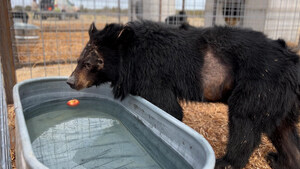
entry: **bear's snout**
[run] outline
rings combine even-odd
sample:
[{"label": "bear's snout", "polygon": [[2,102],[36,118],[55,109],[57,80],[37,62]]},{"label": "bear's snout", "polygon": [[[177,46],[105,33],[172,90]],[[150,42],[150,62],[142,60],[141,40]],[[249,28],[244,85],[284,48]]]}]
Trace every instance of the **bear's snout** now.
[{"label": "bear's snout", "polygon": [[75,80],[74,76],[70,76],[67,81],[66,83],[72,88],[74,89],[75,87]]}]

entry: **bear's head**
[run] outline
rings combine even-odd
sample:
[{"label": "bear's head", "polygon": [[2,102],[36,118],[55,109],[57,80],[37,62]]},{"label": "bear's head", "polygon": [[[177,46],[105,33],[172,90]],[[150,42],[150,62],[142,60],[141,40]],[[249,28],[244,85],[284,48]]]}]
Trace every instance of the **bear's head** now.
[{"label": "bear's head", "polygon": [[118,24],[111,24],[107,25],[100,31],[96,28],[94,23],[92,23],[89,29],[89,36],[90,38],[77,61],[77,65],[75,69],[70,76],[67,81],[71,88],[78,90],[90,87],[94,85],[99,85],[106,82],[113,82],[117,78],[118,74],[119,65],[120,59],[120,48],[126,44],[127,38],[126,34],[130,32],[128,27]]}]

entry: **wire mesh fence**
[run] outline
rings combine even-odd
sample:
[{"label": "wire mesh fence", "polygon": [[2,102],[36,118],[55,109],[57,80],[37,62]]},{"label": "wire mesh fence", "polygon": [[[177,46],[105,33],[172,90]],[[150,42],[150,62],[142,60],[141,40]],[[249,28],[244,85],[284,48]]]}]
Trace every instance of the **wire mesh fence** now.
[{"label": "wire mesh fence", "polygon": [[46,76],[58,76],[69,75],[75,66],[77,58],[88,40],[87,30],[92,22],[96,23],[97,28],[101,29],[108,23],[117,23],[124,24],[130,21],[144,19],[176,25],[186,22],[194,26],[201,27],[205,27],[217,25],[224,25],[249,28],[263,32],[269,37],[274,39],[281,38],[285,39],[288,43],[294,46],[298,46],[299,36],[300,4],[299,0],[11,0],[12,14],[14,22],[12,28],[15,33],[14,50],[15,63],[18,68],[17,73],[17,78],[19,82],[25,79]]}]

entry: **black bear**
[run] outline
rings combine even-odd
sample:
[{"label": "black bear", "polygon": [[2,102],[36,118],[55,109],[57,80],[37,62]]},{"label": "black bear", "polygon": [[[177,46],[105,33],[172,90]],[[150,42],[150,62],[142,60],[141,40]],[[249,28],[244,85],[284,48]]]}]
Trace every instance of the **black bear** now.
[{"label": "black bear", "polygon": [[216,162],[216,168],[223,168],[227,167],[238,168],[244,167],[253,151],[260,143],[262,133],[267,134],[278,152],[270,153],[267,157],[272,168],[283,169],[300,169],[300,145],[298,133],[296,126],[299,118],[300,80],[299,74],[300,68],[298,55],[288,49],[283,40],[273,40],[266,38],[264,34],[252,30],[228,27],[197,28],[186,25],[179,27],[148,21],[133,21],[125,25],[115,24],[110,24],[100,31],[92,24],[89,30],[90,39],[79,57],[77,66],[67,82],[71,87],[78,90],[111,81],[115,98],[124,98],[129,94],[141,96],[167,112],[179,120],[182,120],[183,112],[178,100],[208,102],[223,102],[229,105],[229,137],[226,154]]},{"label": "black bear", "polygon": [[185,24],[189,21],[187,21],[187,16],[185,11],[180,11],[179,14],[175,15],[169,16],[165,19],[165,23],[167,24],[174,25],[178,25]]}]

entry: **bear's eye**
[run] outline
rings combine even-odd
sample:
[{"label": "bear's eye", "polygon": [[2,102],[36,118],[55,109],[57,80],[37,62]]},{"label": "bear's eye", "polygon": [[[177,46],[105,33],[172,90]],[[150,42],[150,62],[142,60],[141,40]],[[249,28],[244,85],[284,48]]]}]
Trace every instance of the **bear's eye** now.
[{"label": "bear's eye", "polygon": [[93,66],[91,64],[87,62],[87,63],[84,64],[84,67],[88,69],[89,69]]},{"label": "bear's eye", "polygon": [[103,60],[101,59],[98,60],[100,64],[103,64]]}]

